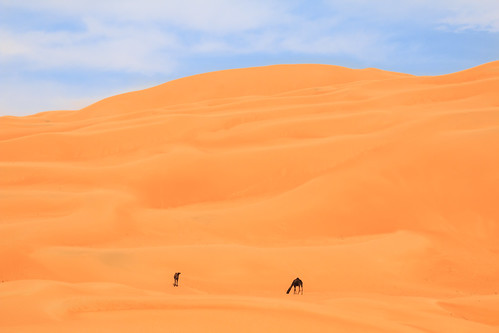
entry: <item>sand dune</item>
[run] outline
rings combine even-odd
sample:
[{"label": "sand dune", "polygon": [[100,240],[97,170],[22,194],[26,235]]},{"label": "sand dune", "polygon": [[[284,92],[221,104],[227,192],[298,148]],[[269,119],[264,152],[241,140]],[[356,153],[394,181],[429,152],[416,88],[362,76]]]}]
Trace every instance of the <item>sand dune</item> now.
[{"label": "sand dune", "polygon": [[[5,332],[172,331],[187,332],[333,332],[499,332],[499,210],[496,202],[499,195],[499,61],[464,71],[443,76],[421,77],[372,69],[357,70],[325,65],[285,65],[214,72],[176,80],[145,90],[114,96],[77,111],[45,112],[28,117],[0,117],[0,262],[0,331]],[[286,288],[297,275],[304,281],[304,295],[285,295]],[[180,288],[173,288],[173,272],[181,271]]]}]

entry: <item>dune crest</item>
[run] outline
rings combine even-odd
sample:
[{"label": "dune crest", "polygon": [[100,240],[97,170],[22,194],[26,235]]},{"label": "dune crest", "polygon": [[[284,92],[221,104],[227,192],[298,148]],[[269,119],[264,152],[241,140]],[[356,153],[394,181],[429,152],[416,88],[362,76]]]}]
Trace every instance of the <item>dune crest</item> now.
[{"label": "dune crest", "polygon": [[[5,332],[37,332],[106,330],[162,332],[166,329],[197,333],[207,326],[218,332],[305,331],[394,332],[497,332],[499,325],[495,308],[499,302],[499,210],[496,202],[499,195],[499,61],[456,73],[422,77],[371,69],[356,70],[327,65],[282,65],[222,71],[187,77],[141,91],[110,97],[78,111],[44,112],[30,117],[0,117],[0,260],[0,331]],[[284,294],[290,282],[298,276],[304,283],[304,296]],[[182,272],[178,288],[173,288],[173,272]]]}]

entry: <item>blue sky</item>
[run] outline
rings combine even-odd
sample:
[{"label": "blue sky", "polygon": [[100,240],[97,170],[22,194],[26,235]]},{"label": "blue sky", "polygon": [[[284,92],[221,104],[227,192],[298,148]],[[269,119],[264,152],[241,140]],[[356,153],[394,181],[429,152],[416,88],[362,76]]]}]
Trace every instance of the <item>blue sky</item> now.
[{"label": "blue sky", "polygon": [[499,0],[228,0],[70,0],[0,0],[0,115],[25,115],[49,110],[78,109],[111,95],[146,88],[189,75],[225,69],[287,63],[321,63],[357,68],[371,67],[419,75],[438,75],[461,70],[499,59]]}]

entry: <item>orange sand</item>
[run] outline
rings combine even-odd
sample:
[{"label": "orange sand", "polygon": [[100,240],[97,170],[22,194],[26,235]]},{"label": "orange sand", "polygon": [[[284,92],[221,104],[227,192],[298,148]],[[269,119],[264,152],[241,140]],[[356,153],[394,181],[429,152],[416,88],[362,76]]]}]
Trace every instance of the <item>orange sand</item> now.
[{"label": "orange sand", "polygon": [[[215,72],[181,79],[141,91],[112,97],[78,111],[47,112],[25,117],[0,117],[0,332],[484,332],[499,332],[499,61],[454,74],[432,77],[420,77],[371,69],[358,70],[322,65],[286,65]],[[284,294],[290,283],[298,275],[304,282],[304,295]],[[173,288],[173,272],[181,271],[179,288]]]}]

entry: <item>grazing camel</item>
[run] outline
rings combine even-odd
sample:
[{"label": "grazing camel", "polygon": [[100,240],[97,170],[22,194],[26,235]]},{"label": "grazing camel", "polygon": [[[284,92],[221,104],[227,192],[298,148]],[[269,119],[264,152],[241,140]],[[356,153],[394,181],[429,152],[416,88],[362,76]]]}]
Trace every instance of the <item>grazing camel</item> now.
[{"label": "grazing camel", "polygon": [[296,278],[292,283],[291,285],[286,292],[286,294],[290,294],[289,293],[292,287],[294,290],[295,295],[296,293],[296,287],[298,287],[298,293],[302,292],[301,293],[303,296],[303,281],[298,278]]},{"label": "grazing camel", "polygon": [[174,281],[173,285],[174,287],[178,287],[178,283],[179,275],[181,274],[180,272],[176,272],[174,275]]}]

